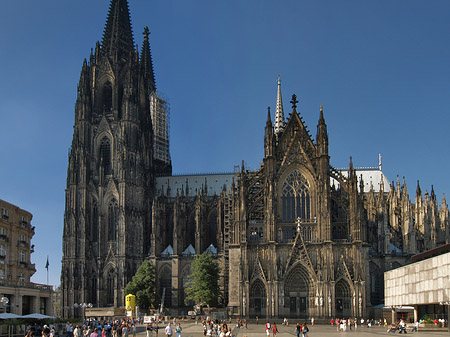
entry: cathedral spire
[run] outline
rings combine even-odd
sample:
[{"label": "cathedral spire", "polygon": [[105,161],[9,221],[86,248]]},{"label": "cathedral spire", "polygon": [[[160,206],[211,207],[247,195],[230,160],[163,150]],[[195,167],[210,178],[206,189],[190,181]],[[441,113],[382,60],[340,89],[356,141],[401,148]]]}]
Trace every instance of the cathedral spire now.
[{"label": "cathedral spire", "polygon": [[143,32],[144,38],[141,55],[141,68],[148,85],[149,91],[153,93],[156,89],[154,73],[149,41],[149,37],[150,31],[146,25]]},{"label": "cathedral spire", "polygon": [[324,117],[323,112],[323,107],[324,106],[320,105],[320,114],[319,121],[317,127],[316,143],[321,154],[328,154],[328,141],[327,128]]},{"label": "cathedral spire", "polygon": [[284,112],[282,100],[281,87],[281,82],[280,75],[278,75],[277,85],[278,83],[277,96],[276,107],[275,120],[274,131],[276,136],[278,136],[278,133],[283,131],[285,124]]},{"label": "cathedral spire", "polygon": [[129,55],[134,52],[134,44],[129,9],[127,0],[111,0],[107,21],[105,27],[102,44],[102,53],[112,56],[117,55],[118,59],[123,58],[128,59]]}]

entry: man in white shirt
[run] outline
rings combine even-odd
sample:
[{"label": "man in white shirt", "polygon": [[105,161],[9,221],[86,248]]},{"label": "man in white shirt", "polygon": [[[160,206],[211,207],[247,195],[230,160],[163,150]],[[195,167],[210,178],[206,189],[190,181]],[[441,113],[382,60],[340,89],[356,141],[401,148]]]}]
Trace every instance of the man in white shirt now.
[{"label": "man in white shirt", "polygon": [[171,337],[172,335],[172,327],[170,322],[169,322],[165,329],[165,333],[167,337]]}]

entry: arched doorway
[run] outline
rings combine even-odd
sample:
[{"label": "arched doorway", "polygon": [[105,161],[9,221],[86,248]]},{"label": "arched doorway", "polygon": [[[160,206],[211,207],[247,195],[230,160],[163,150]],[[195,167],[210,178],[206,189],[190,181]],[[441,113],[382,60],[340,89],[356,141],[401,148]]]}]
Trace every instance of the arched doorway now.
[{"label": "arched doorway", "polygon": [[351,316],[352,311],[351,310],[351,290],[349,284],[343,278],[336,283],[335,290],[335,303],[336,317],[342,318]]},{"label": "arched doorway", "polygon": [[168,265],[164,265],[160,270],[159,275],[159,285],[161,301],[163,305],[163,307],[171,307],[172,305],[172,270]]},{"label": "arched doorway", "polygon": [[250,290],[250,301],[249,305],[250,305],[249,311],[250,317],[265,316],[266,312],[266,305],[267,301],[266,288],[264,283],[260,279],[256,279],[252,284]]},{"label": "arched doorway", "polygon": [[285,283],[285,308],[289,316],[293,318],[297,318],[301,317],[304,318],[308,317],[309,304],[308,301],[310,297],[310,278],[308,273],[306,269],[301,265],[297,265],[291,270],[286,278]]}]

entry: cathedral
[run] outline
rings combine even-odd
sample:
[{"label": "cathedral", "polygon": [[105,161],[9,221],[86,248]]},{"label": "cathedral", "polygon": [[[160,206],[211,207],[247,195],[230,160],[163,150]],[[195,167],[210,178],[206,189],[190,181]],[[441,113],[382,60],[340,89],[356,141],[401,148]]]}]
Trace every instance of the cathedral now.
[{"label": "cathedral", "polygon": [[311,134],[297,110],[296,95],[292,96],[289,116],[285,119],[280,78],[277,83],[274,114],[268,107],[264,141],[264,157],[258,170],[250,171],[243,165],[227,174],[172,175],[168,130],[168,103],[156,89],[148,27],[144,28],[144,40],[140,51],[135,47],[127,0],[111,0],[102,42],[98,42],[88,59],[84,60],[78,85],[73,138],[69,154],[63,236],[63,254],[61,280],[63,317],[81,316],[74,303],[92,303],[94,307],[124,307],[124,289],[144,259],[148,259],[156,265],[158,291],[165,308],[173,313],[182,313],[193,308],[185,303],[185,289],[194,255],[207,252],[213,255],[221,267],[220,284],[223,294],[218,303],[232,316],[314,318],[370,316],[384,301],[383,272],[410,263],[410,256],[450,241],[449,214],[445,198],[439,204],[433,189],[423,195],[418,181],[414,201],[410,200],[405,180],[390,182],[382,172],[381,157],[377,167],[356,168],[350,158],[348,168],[336,169],[330,163],[328,135],[324,109],[320,106],[315,139]]}]

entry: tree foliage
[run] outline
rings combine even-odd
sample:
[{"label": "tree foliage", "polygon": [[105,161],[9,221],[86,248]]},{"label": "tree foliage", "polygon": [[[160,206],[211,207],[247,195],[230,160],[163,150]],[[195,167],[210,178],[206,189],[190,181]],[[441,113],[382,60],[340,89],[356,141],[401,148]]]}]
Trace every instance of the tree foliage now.
[{"label": "tree foliage", "polygon": [[187,296],[185,302],[187,305],[189,300],[193,300],[197,304],[212,306],[216,305],[221,294],[219,286],[219,266],[210,253],[202,253],[204,254],[194,256],[194,260],[191,266],[191,274],[187,283],[186,292]]},{"label": "tree foliage", "polygon": [[158,305],[159,299],[157,295],[156,286],[156,272],[155,265],[148,260],[144,260],[131,280],[125,288],[125,295],[132,294],[136,296],[136,303],[141,309],[145,309],[154,308]]}]

